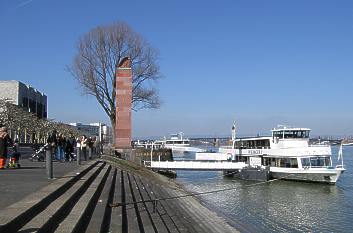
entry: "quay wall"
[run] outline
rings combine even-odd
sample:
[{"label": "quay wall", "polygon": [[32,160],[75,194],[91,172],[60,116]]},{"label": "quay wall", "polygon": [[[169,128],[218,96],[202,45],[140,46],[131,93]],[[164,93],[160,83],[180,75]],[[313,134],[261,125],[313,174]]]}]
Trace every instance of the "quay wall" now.
[{"label": "quay wall", "polygon": [[[114,151],[114,155],[119,158],[133,162],[140,165],[144,165],[143,164],[146,160],[147,162],[151,160],[151,149],[140,148],[137,148],[133,149],[115,149]],[[155,161],[159,161],[157,160],[164,161],[173,161],[173,157],[172,150],[170,149],[154,149],[152,153],[152,160]]]}]

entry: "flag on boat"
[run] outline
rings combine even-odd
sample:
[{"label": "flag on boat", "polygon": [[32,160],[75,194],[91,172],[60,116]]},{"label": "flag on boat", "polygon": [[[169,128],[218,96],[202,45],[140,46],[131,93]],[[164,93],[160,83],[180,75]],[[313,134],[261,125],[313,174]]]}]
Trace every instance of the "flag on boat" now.
[{"label": "flag on boat", "polygon": [[343,145],[341,143],[340,148],[338,154],[338,162],[341,158],[342,160],[342,152],[343,154],[342,149]]}]

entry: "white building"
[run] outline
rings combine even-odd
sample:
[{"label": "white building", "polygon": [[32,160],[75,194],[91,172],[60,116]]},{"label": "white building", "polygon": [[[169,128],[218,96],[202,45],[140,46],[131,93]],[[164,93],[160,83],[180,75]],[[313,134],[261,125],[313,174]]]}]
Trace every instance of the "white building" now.
[{"label": "white building", "polygon": [[47,96],[31,86],[15,80],[0,80],[0,99],[7,99],[14,104],[23,108],[27,111],[36,114],[40,118],[47,118]]}]

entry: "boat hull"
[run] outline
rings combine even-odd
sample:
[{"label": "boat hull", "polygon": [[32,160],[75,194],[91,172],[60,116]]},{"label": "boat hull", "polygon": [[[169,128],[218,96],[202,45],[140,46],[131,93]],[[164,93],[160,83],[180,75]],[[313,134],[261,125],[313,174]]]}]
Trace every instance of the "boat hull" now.
[{"label": "boat hull", "polygon": [[340,176],[344,171],[344,169],[340,168],[328,169],[330,168],[320,168],[298,169],[289,169],[283,168],[285,169],[277,168],[270,168],[270,175],[272,179],[278,179],[289,180],[309,182],[317,182],[322,183],[335,184]]}]

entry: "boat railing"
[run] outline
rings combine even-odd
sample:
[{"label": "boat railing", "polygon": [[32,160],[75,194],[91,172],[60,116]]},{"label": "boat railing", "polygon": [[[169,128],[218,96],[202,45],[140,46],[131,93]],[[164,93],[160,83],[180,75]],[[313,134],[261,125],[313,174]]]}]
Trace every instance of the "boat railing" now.
[{"label": "boat railing", "polygon": [[318,168],[326,168],[331,169],[334,167],[330,166],[303,166],[303,169]]},{"label": "boat railing", "polygon": [[324,144],[310,144],[309,147],[327,147],[330,145]]}]

